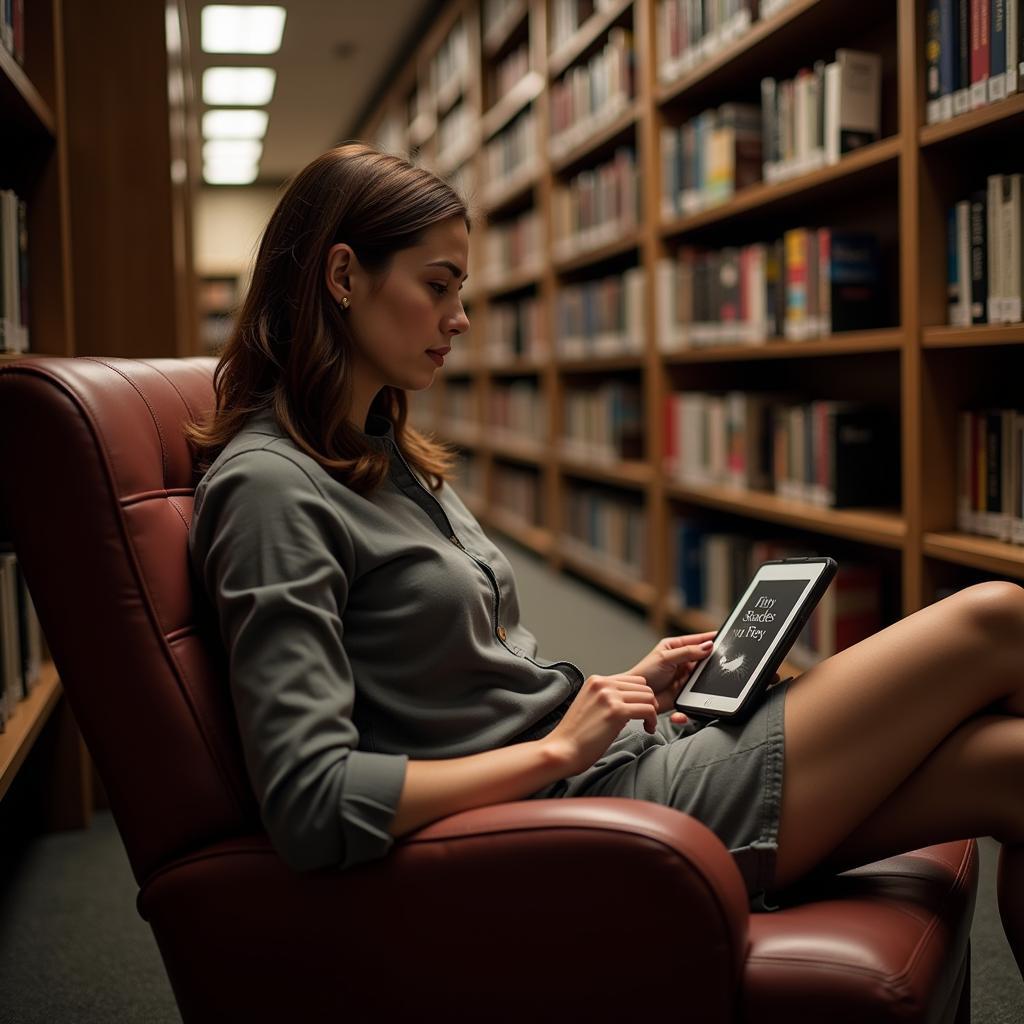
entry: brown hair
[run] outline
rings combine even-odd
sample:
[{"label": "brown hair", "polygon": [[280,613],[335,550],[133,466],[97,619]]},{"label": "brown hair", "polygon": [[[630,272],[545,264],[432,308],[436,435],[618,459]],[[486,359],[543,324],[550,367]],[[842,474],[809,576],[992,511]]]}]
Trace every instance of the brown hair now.
[{"label": "brown hair", "polygon": [[[205,471],[253,412],[269,408],[295,444],[354,490],[367,495],[384,481],[390,467],[387,453],[371,446],[346,418],[351,402],[352,335],[348,322],[327,289],[324,270],[328,249],[342,240],[351,246],[363,267],[373,276],[385,274],[396,251],[419,245],[427,228],[458,215],[471,227],[467,204],[444,179],[397,156],[387,155],[361,143],[348,143],[320,155],[291,181],[271,217],[261,239],[248,292],[214,373],[216,406],[210,423],[186,423],[185,434],[195,449],[199,471]],[[379,392],[368,411],[385,416],[393,424],[395,441],[407,461],[437,489],[452,475],[453,450],[407,425],[406,391],[388,385]]]}]

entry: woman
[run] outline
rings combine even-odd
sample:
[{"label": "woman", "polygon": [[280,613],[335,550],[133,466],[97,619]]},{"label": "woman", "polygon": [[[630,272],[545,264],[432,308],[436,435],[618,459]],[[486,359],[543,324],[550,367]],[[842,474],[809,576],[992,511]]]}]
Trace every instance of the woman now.
[{"label": "woman", "polygon": [[1019,966],[1024,956],[1024,590],[1009,582],[982,583],[922,610],[788,682],[775,687],[745,725],[715,724],[681,735],[685,717],[670,712],[675,695],[710,646],[711,633],[667,638],[628,671],[586,678],[573,664],[538,659],[534,637],[521,625],[512,569],[449,486],[450,453],[406,424],[406,391],[425,389],[469,325],[458,293],[468,274],[468,209],[446,182],[401,160],[353,143],[323,154],[293,180],[268,223],[239,322],[216,371],[216,415],[190,432],[208,470],[197,489],[190,544],[194,567],[215,605],[230,658],[230,681],[250,775],[274,846],[297,869],[354,864],[384,855],[396,837],[456,810],[533,796],[612,795],[651,799],[690,812],[714,829],[732,852],[752,895],[784,888],[816,869],[839,869],[952,838],[990,834],[1002,841],[999,905]]}]

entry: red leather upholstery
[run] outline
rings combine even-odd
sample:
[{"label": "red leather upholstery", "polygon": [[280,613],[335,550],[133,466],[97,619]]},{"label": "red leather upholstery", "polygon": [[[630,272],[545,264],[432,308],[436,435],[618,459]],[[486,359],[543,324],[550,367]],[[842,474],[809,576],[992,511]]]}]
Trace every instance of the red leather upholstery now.
[{"label": "red leather upholstery", "polygon": [[750,914],[737,870],[721,843],[702,825],[678,812],[639,801],[601,799],[515,802],[454,815],[402,841],[386,860],[347,872],[292,873],[269,847],[245,773],[214,623],[190,582],[186,542],[195,476],[180,424],[211,406],[213,359],[147,360],[36,357],[0,369],[0,435],[15,441],[5,446],[0,499],[69,699],[101,775],[138,883],[140,912],[151,923],[185,1021],[621,1020],[648,1013],[686,1021],[951,1021],[967,990],[967,943],[978,861],[973,842],[950,843],[858,870],[807,890],[799,904],[772,914]]}]

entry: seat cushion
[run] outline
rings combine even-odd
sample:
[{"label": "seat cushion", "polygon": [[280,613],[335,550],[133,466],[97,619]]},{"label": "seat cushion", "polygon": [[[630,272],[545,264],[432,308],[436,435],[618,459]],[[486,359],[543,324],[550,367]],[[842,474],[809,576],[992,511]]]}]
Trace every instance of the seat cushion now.
[{"label": "seat cushion", "polygon": [[794,891],[778,911],[750,916],[750,947],[744,976],[743,1019],[756,1024],[812,1019],[837,1024],[896,1021],[935,1022],[951,1020],[964,976],[962,972],[973,912],[978,866],[977,847],[973,840],[938,845],[873,864],[827,880],[813,882]]}]

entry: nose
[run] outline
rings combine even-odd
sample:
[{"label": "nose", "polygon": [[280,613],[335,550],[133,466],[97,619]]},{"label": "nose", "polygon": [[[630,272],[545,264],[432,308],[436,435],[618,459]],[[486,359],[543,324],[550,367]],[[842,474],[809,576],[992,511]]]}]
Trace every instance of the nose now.
[{"label": "nose", "polygon": [[458,310],[451,318],[448,325],[448,333],[452,336],[468,332],[470,322],[464,308],[460,303]]}]

